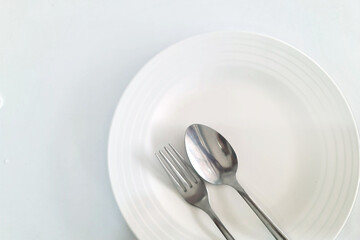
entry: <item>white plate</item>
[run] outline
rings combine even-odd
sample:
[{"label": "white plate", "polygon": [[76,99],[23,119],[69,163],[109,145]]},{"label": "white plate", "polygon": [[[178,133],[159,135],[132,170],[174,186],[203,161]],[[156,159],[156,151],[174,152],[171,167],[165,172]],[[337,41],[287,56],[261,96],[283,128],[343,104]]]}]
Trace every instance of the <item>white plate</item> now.
[{"label": "white plate", "polygon": [[[208,217],[201,211],[189,205],[182,200],[154,156],[154,152],[170,142],[184,152],[183,137],[186,127],[193,123],[202,123],[216,129],[229,140],[236,152],[239,160],[238,179],[252,197],[291,239],[331,239],[336,237],[348,217],[356,195],[359,179],[359,149],[356,127],[351,113],[341,93],[326,73],[316,64],[302,53],[278,40],[250,33],[221,32],[197,36],[173,45],[152,59],[134,78],[123,95],[113,119],[109,142],[109,168],[112,187],[118,204],[129,225],[139,239],[222,239],[222,235]],[[238,194],[232,188],[207,185],[213,208],[236,239],[273,239],[270,234]]]}]

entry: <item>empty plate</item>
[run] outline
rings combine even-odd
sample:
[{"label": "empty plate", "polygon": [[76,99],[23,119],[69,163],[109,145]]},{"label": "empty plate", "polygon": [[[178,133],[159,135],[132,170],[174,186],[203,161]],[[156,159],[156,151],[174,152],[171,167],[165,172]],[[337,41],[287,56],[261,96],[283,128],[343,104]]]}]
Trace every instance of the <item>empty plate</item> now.
[{"label": "empty plate", "polygon": [[[123,215],[131,228],[139,239],[223,239],[221,234],[205,213],[187,204],[178,194],[153,154],[162,146],[172,143],[184,154],[184,133],[187,126],[194,123],[205,124],[217,130],[230,141],[237,154],[239,162],[237,176],[239,181],[249,194],[291,239],[332,239],[336,237],[349,215],[356,195],[359,179],[359,145],[356,127],[351,112],[341,93],[329,76],[314,62],[296,49],[278,40],[256,34],[233,32],[221,32],[201,35],[180,42],[164,50],[143,67],[131,82],[121,98],[114,116],[109,138],[109,171],[114,195]],[[232,188],[208,185],[212,207],[236,239],[274,239],[239,195]]]}]

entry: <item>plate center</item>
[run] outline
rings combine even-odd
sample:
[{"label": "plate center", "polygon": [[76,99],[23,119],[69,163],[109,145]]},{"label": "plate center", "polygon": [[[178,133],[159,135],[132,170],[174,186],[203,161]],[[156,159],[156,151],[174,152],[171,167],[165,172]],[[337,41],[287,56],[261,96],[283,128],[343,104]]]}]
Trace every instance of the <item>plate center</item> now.
[{"label": "plate center", "polygon": [[[271,215],[281,224],[292,228],[304,217],[309,210],[318,190],[317,182],[321,179],[320,149],[319,131],[313,123],[307,107],[286,84],[275,77],[251,67],[212,66],[205,70],[187,77],[168,90],[157,106],[151,125],[152,133],[149,141],[153,143],[152,151],[169,142],[175,144],[184,154],[183,137],[186,127],[194,123],[201,123],[209,126],[217,130],[228,139],[235,150],[238,157],[239,165],[237,175],[240,182],[250,195]],[[211,187],[210,192],[213,205],[221,215],[233,220],[230,224],[243,223],[244,215],[248,223],[254,224],[254,232],[258,227],[259,221],[233,190],[225,188]],[[184,210],[166,209],[174,218]],[[160,182],[154,182],[154,189],[158,190],[165,186]],[[228,205],[235,206],[235,210],[229,211]],[[163,196],[160,189],[159,196]]]}]

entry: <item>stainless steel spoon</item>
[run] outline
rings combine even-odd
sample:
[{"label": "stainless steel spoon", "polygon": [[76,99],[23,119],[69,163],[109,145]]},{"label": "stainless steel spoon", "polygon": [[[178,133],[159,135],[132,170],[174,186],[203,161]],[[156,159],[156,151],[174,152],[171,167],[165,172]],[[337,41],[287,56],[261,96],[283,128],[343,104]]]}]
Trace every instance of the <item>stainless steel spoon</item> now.
[{"label": "stainless steel spoon", "polygon": [[243,198],[276,239],[288,239],[285,235],[255,203],[238,182],[236,178],[236,174],[238,163],[236,155],[234,150],[226,139],[219,133],[213,129],[204,125],[198,124],[193,124],[187,128],[185,136],[185,145],[187,154],[192,165],[199,175],[205,180],[213,184],[224,184],[233,187]]}]

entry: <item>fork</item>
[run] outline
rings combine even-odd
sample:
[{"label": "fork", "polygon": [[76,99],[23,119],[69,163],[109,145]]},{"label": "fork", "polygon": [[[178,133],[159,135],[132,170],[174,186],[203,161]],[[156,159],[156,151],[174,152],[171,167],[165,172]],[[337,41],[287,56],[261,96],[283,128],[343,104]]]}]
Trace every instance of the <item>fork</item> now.
[{"label": "fork", "polygon": [[203,181],[185,161],[178,151],[169,143],[169,147],[164,146],[165,152],[160,150],[158,154],[156,152],[155,154],[158,159],[177,189],[180,194],[189,204],[201,209],[210,217],[218,228],[222,233],[227,240],[234,240],[234,238],[229,232],[214,212],[210,206],[209,199],[206,187]]}]

